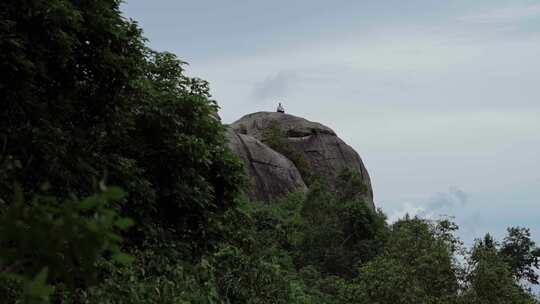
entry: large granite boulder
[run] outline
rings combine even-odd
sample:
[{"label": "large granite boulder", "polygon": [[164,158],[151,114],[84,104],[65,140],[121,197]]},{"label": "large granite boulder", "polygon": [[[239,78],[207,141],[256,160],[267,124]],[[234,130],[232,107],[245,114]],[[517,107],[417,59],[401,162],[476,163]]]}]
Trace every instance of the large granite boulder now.
[{"label": "large granite boulder", "polygon": [[229,147],[244,163],[244,167],[250,184],[247,190],[248,196],[253,200],[268,202],[279,198],[291,192],[306,192],[307,188],[299,172],[293,163],[288,159],[253,137],[235,132],[230,128],[227,133]]},{"label": "large granite boulder", "polygon": [[337,136],[333,130],[319,123],[309,121],[303,118],[287,114],[274,112],[258,112],[244,116],[229,126],[238,134],[246,136],[250,136],[260,141],[263,139],[266,130],[273,127],[278,127],[288,148],[302,155],[305,160],[309,163],[310,170],[314,173],[325,178],[331,187],[335,186],[338,175],[346,168],[359,172],[361,176],[362,181],[368,190],[362,197],[371,208],[375,208],[373,200],[373,193],[369,175],[360,157],[356,151]]}]

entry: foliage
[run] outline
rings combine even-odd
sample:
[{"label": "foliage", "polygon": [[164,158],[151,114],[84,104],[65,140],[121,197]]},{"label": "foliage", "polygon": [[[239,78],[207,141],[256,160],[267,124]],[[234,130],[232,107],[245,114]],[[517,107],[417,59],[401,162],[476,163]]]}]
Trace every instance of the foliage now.
[{"label": "foliage", "polygon": [[60,203],[53,197],[36,196],[30,202],[26,202],[21,190],[17,188],[14,199],[4,211],[0,219],[0,266],[1,274],[6,282],[16,283],[12,287],[6,286],[2,293],[10,293],[18,283],[25,285],[24,292],[25,297],[34,298],[46,297],[51,292],[45,283],[62,283],[72,288],[95,282],[96,272],[95,263],[105,252],[116,262],[129,263],[132,258],[121,251],[120,246],[122,238],[118,233],[130,227],[133,223],[130,219],[120,216],[109,206],[109,202],[121,199],[125,193],[116,188],[109,188],[95,195],[81,200],[73,199]]},{"label": "foliage", "polygon": [[[285,156],[287,159],[291,160],[299,171],[306,185],[310,186],[314,182],[321,178],[313,172],[310,164],[301,152],[291,148],[289,144],[286,142],[285,135],[276,121],[272,121],[264,130],[261,141],[274,150]],[[244,126],[240,126],[240,133],[246,127]]]},{"label": "foliage", "polygon": [[[488,236],[467,253],[455,233],[458,227],[448,219],[437,221],[406,217],[390,225],[382,212],[371,210],[361,199],[366,190],[355,170],[340,172],[336,189],[326,189],[322,180],[314,175],[305,157],[289,148],[277,123],[268,127],[263,136],[264,142],[293,161],[310,187],[309,194],[295,193],[279,201],[263,205],[247,202],[239,191],[243,183],[242,168],[237,158],[225,146],[224,126],[214,116],[219,106],[211,99],[208,82],[185,75],[185,63],[169,53],[149,50],[136,23],[120,17],[119,0],[48,0],[22,1],[8,0],[0,4],[0,68],[4,76],[0,81],[1,110],[0,115],[0,296],[4,303],[261,303],[537,303],[522,283],[538,284],[537,270],[540,251],[525,228],[511,228],[500,245]],[[121,187],[96,191],[98,179]],[[13,187],[19,184],[26,195]],[[468,263],[459,263],[460,254]]]},{"label": "foliage", "polygon": [[0,116],[0,134],[3,159],[12,159],[20,165],[1,181],[0,196],[5,199],[11,192],[14,180],[20,182],[25,189],[34,190],[47,181],[51,186],[50,192],[60,196],[72,193],[83,195],[92,193],[95,176],[102,174],[104,141],[120,138],[122,122],[130,105],[125,96],[134,89],[134,77],[142,73],[140,66],[143,58],[143,42],[140,38],[140,31],[135,24],[121,19],[118,9],[119,1],[76,1],[54,0],[23,1],[7,0],[0,7],[0,46],[3,51],[0,55],[1,70],[5,75],[0,82],[0,94],[3,98]]},{"label": "foliage", "polygon": [[133,253],[135,260],[133,264],[120,267],[106,261],[100,261],[100,267],[104,273],[101,284],[87,289],[81,289],[74,293],[63,294],[63,303],[105,303],[130,303],[134,304],[159,303],[205,303],[209,304],[218,303],[223,303],[219,297],[213,273],[213,267],[204,259],[194,264],[176,260],[170,255],[172,248],[167,248],[165,254],[151,250],[137,251]]},{"label": "foliage", "polygon": [[337,179],[337,183],[336,187],[337,193],[337,197],[338,201],[347,201],[356,200],[360,199],[363,194],[367,193],[368,187],[362,182],[362,178],[360,172],[346,168],[340,171]]},{"label": "foliage", "polygon": [[299,245],[301,249],[298,260],[299,266],[315,265],[322,273],[347,277],[353,276],[356,271],[356,264],[365,262],[377,255],[379,250],[385,242],[387,235],[386,219],[382,213],[371,211],[363,201],[339,200],[338,195],[330,192],[320,185],[313,185],[304,203],[301,212],[305,221],[304,225],[305,229],[302,241]]},{"label": "foliage", "polygon": [[458,287],[457,268],[452,258],[452,253],[445,238],[441,237],[442,233],[437,231],[441,226],[422,219],[415,218],[411,219],[407,218],[392,224],[391,231],[384,253],[371,262],[361,267],[358,279],[360,294],[371,302],[387,303],[392,298],[399,298],[400,303],[430,303],[446,301],[457,296]]},{"label": "foliage", "polygon": [[525,280],[533,284],[538,284],[539,277],[535,269],[539,269],[540,257],[540,248],[536,247],[535,242],[531,240],[530,230],[528,228],[518,227],[509,227],[507,236],[504,239],[500,249],[500,253],[505,261],[510,267],[511,272],[517,280]]},{"label": "foliage", "polygon": [[241,180],[239,163],[224,146],[224,127],[211,115],[217,111],[217,105],[210,98],[207,81],[185,76],[184,63],[171,54],[154,52],[146,48],[137,24],[120,16],[118,0],[48,1],[8,1],[0,5],[0,48],[0,66],[5,75],[0,82],[0,94],[3,98],[0,116],[0,163],[7,164],[0,169],[0,199],[7,200],[16,181],[29,191],[38,191],[41,184],[50,183],[49,194],[63,199],[70,195],[83,196],[92,194],[96,180],[105,179],[106,183],[121,186],[127,193],[127,199],[117,206],[122,213],[131,217],[140,225],[130,235],[130,241],[139,244],[153,237],[152,227],[161,226],[178,231],[177,237],[190,242],[193,256],[199,256],[220,240],[218,217],[232,205]]},{"label": "foliage", "polygon": [[473,267],[472,271],[468,274],[468,280],[470,287],[466,292],[463,298],[463,303],[536,303],[532,296],[523,288],[519,284],[512,274],[512,268],[509,264],[505,262],[505,258],[498,250],[496,242],[492,239],[490,235],[486,235],[483,240],[478,240],[472,250],[471,257]]},{"label": "foliage", "polygon": [[216,259],[218,284],[221,294],[232,303],[294,303],[295,294],[292,290],[294,287],[294,278],[288,277],[292,274],[282,267],[283,260],[279,262],[280,256],[268,256],[252,254],[248,254],[239,248],[231,246],[226,246],[216,253],[215,258]]},{"label": "foliage", "polygon": [[351,303],[395,303],[399,304],[428,303],[429,298],[425,289],[420,281],[421,277],[415,274],[415,270],[413,266],[408,265],[397,259],[388,257],[380,257],[361,267],[359,275],[355,282],[355,286],[354,291],[350,297]]}]

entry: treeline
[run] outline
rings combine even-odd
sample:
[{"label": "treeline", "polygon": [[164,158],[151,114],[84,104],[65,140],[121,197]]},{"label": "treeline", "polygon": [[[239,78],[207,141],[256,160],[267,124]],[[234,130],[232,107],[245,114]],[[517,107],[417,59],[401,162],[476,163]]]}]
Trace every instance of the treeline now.
[{"label": "treeline", "polygon": [[342,172],[339,188],[330,191],[314,179],[307,195],[295,194],[273,204],[250,203],[242,194],[244,179],[240,162],[225,147],[224,127],[214,116],[217,110],[205,81],[184,75],[184,63],[171,54],[149,50],[136,22],[121,17],[118,0],[5,0],[0,5],[0,192],[0,300],[5,303],[537,303],[526,286],[539,283],[536,270],[540,253],[526,228],[512,228],[499,244],[488,235],[466,250],[455,236],[456,226],[449,220],[431,221],[408,217],[389,225],[381,211],[373,212],[357,199],[358,177],[354,172]]}]

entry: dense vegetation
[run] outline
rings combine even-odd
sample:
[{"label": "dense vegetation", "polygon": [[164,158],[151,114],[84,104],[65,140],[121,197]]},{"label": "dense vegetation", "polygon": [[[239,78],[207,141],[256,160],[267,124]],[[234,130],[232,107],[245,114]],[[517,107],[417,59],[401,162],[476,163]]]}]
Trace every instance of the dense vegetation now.
[{"label": "dense vegetation", "polygon": [[207,82],[184,75],[184,63],[171,54],[149,50],[136,23],[120,17],[118,0],[5,0],[0,5],[0,93],[2,107],[0,113],[0,300],[6,303],[538,303],[525,286],[538,283],[537,269],[540,253],[526,228],[510,228],[507,237],[499,243],[487,235],[467,251],[455,236],[457,228],[450,220],[431,221],[407,217],[389,225],[382,211],[372,211],[357,199],[358,177],[354,172],[342,172],[338,189],[329,190],[314,178],[308,194],[294,194],[270,205],[248,202],[242,194],[243,177],[240,163],[225,147],[224,127],[213,116],[218,106],[210,98]]}]

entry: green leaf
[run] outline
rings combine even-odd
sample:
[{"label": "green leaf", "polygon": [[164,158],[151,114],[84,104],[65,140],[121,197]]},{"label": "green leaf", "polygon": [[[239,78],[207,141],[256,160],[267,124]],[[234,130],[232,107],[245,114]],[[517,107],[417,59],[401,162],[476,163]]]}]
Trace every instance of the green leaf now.
[{"label": "green leaf", "polygon": [[119,229],[124,230],[125,230],[133,226],[134,225],[134,221],[132,219],[128,218],[119,218],[115,223],[115,224]]},{"label": "green leaf", "polygon": [[78,207],[79,207],[80,210],[87,210],[91,209],[95,207],[97,203],[97,200],[95,196],[94,197],[90,197],[86,198],[80,202]]},{"label": "green leaf", "polygon": [[49,296],[53,291],[52,287],[48,286],[46,283],[48,273],[48,269],[49,268],[45,267],[38,273],[34,279],[27,284],[25,292],[25,297],[33,303],[48,303]]},{"label": "green leaf", "polygon": [[130,255],[123,253],[117,253],[112,256],[112,258],[113,260],[121,264],[127,265],[132,263],[134,261],[134,257],[133,257]]},{"label": "green leaf", "polygon": [[116,201],[121,199],[125,196],[125,192],[120,188],[116,187],[108,187],[102,194],[102,196],[106,199],[113,201]]}]

